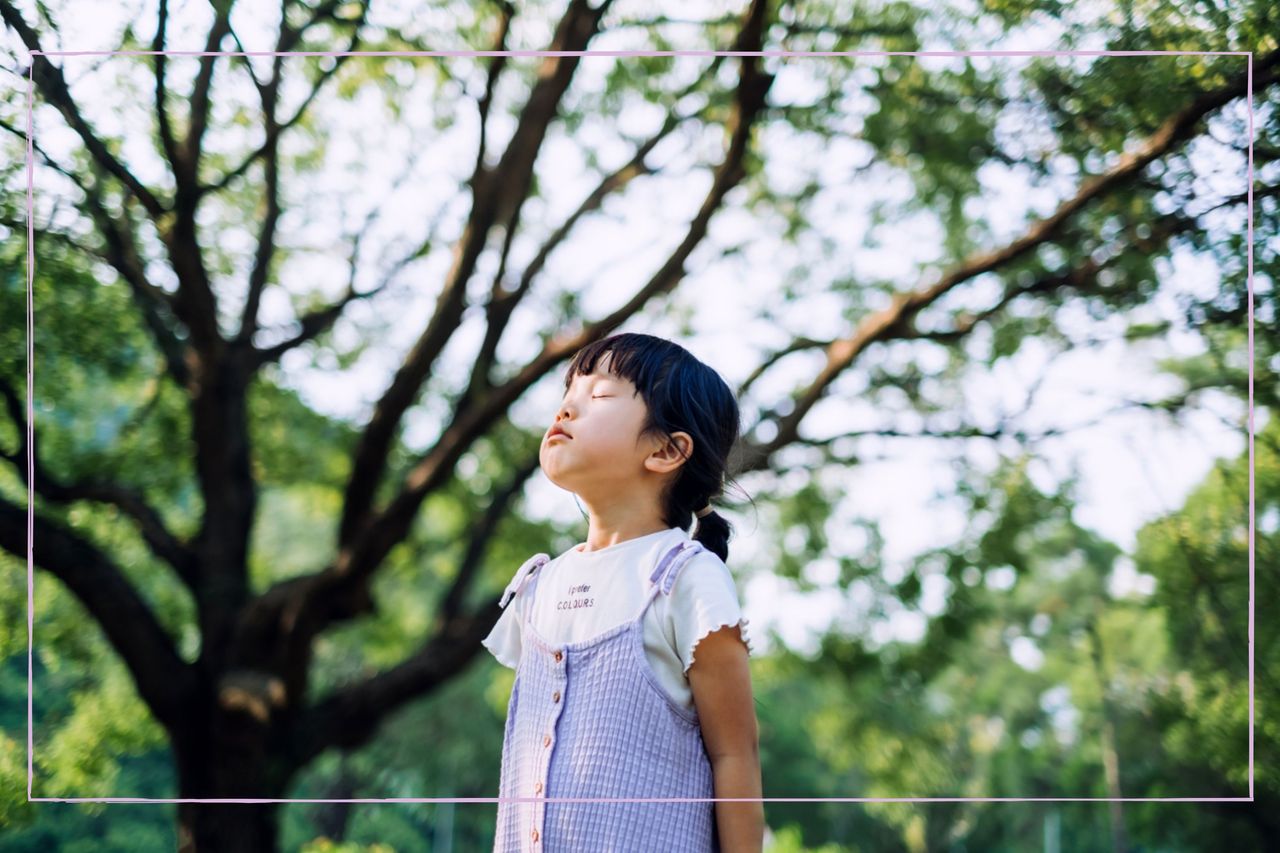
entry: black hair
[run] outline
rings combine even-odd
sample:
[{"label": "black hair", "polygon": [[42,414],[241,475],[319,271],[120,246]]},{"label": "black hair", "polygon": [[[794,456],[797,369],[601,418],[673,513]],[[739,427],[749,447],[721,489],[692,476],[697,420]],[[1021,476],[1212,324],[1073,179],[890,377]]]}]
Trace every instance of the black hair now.
[{"label": "black hair", "polygon": [[656,435],[667,439],[676,431],[686,432],[692,438],[693,451],[661,494],[663,522],[687,531],[691,523],[697,524],[692,538],[726,561],[733,528],[728,520],[714,510],[699,519],[695,513],[723,494],[728,475],[729,456],[739,438],[740,412],[734,394],[717,372],[672,341],[641,333],[621,333],[587,344],[577,351],[569,364],[564,381],[566,392],[575,376],[591,374],[604,353],[609,353],[609,372],[633,383],[646,405],[647,415],[639,435]]}]

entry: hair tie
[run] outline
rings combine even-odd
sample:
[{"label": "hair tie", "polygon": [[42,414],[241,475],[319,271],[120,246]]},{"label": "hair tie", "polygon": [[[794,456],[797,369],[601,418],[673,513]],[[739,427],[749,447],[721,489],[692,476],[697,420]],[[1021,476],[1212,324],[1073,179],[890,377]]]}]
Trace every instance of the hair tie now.
[{"label": "hair tie", "polygon": [[705,516],[714,510],[709,502],[704,508],[696,512],[696,516],[700,518]]}]

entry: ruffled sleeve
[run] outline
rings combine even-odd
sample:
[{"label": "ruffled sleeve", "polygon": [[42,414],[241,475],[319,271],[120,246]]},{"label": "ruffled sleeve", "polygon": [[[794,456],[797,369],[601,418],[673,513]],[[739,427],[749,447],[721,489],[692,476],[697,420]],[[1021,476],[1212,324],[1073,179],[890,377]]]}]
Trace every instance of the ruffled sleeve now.
[{"label": "ruffled sleeve", "polygon": [[521,652],[523,598],[521,594],[529,574],[548,562],[548,554],[540,553],[529,558],[517,571],[506,587],[500,599],[500,605],[505,609],[482,643],[501,664],[513,669],[517,668]]},{"label": "ruffled sleeve", "polygon": [[679,572],[669,598],[669,611],[672,622],[676,649],[686,677],[694,659],[698,643],[707,635],[724,626],[738,626],[749,655],[754,654],[747,628],[749,621],[742,613],[734,580],[727,567],[716,555],[704,552],[695,556]]},{"label": "ruffled sleeve", "polygon": [[[508,606],[503,612],[488,635],[482,640],[482,644],[489,650],[500,663],[512,669],[516,669],[521,653],[521,608],[517,606]],[[512,601],[519,604],[519,595]]]}]

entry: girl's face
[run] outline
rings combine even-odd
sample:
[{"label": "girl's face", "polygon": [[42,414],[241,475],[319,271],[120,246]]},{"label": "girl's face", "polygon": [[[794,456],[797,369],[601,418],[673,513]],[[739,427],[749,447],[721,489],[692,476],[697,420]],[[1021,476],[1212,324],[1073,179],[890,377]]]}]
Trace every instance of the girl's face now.
[{"label": "girl's face", "polygon": [[[573,492],[589,503],[608,503],[632,490],[640,481],[670,471],[669,453],[661,450],[665,442],[650,438],[640,442],[639,433],[647,414],[646,406],[633,383],[608,372],[609,352],[599,358],[592,374],[574,376],[552,425],[544,438],[540,451],[541,468],[550,480],[560,487]],[[554,434],[557,427],[566,434]]]}]

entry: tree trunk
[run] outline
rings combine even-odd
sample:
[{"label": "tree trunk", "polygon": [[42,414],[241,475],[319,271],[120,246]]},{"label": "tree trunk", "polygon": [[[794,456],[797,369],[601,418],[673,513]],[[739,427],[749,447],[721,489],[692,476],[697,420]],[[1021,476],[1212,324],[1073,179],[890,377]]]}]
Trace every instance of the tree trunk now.
[{"label": "tree trunk", "polygon": [[278,718],[269,715],[261,697],[238,691],[226,683],[218,702],[205,701],[192,711],[188,728],[174,739],[179,798],[225,800],[230,802],[201,803],[179,802],[177,835],[179,853],[274,853],[278,844],[279,802],[234,802],[238,800],[284,799],[289,789],[289,782],[296,770],[268,749],[270,744],[287,742],[285,727],[292,723],[287,716]]},{"label": "tree trunk", "polygon": [[1126,853],[1128,846],[1124,821],[1123,803],[1118,799],[1123,797],[1120,780],[1120,761],[1116,739],[1114,715],[1110,700],[1110,688],[1103,661],[1102,640],[1096,617],[1089,622],[1087,627],[1092,639],[1091,647],[1093,664],[1101,692],[1101,749],[1109,801],[1111,842],[1114,853]]},{"label": "tree trunk", "polygon": [[238,853],[275,853],[278,835],[279,803],[180,803],[178,811],[178,853],[210,853],[214,851],[234,851]]}]

